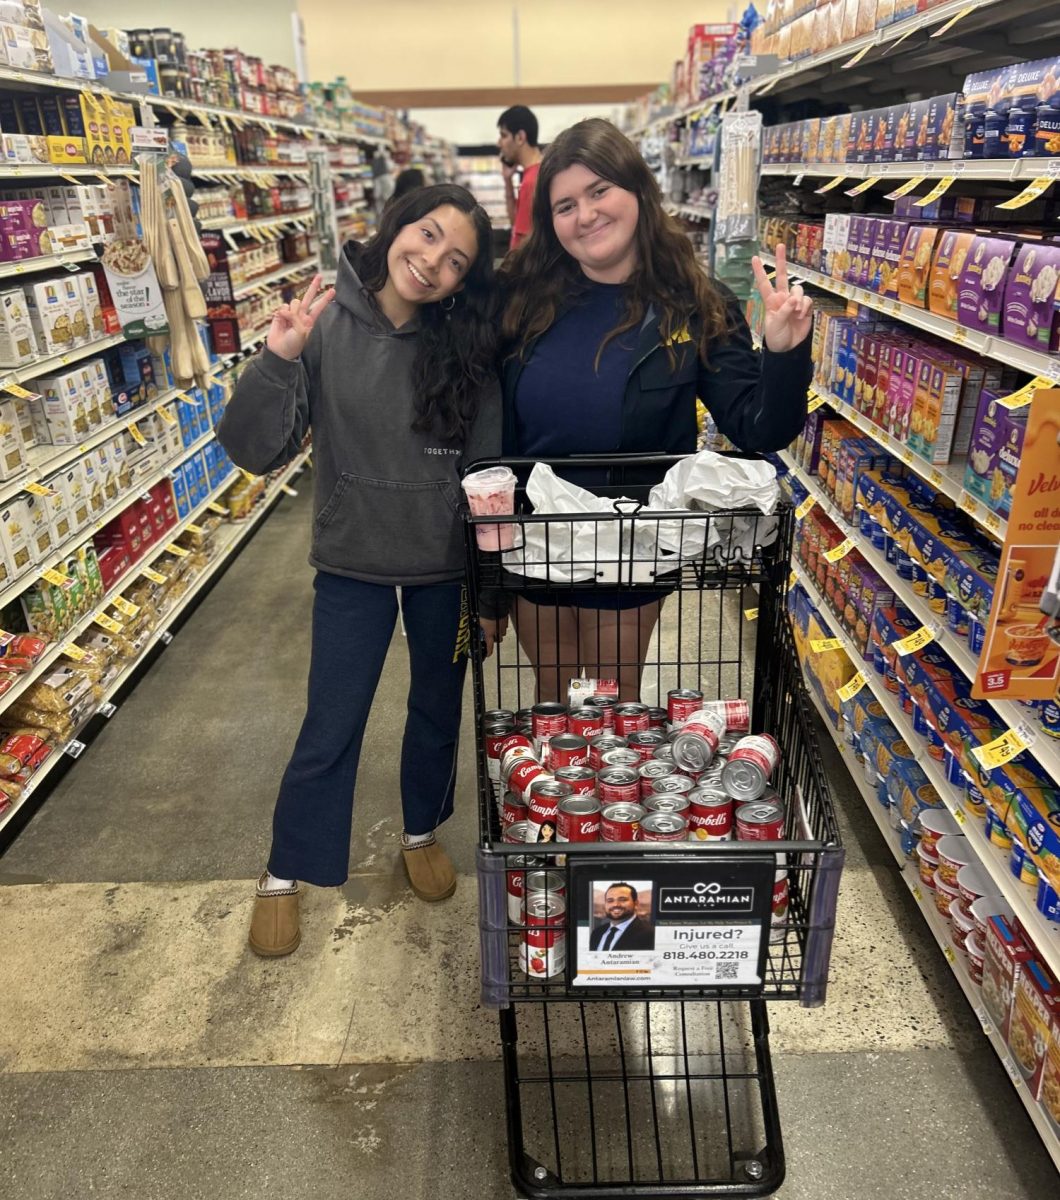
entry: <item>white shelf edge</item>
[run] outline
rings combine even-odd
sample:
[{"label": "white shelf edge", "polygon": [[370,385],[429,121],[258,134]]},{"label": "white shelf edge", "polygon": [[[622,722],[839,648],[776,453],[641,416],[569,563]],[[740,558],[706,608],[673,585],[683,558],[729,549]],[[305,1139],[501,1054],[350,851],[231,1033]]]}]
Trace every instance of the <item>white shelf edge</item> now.
[{"label": "white shelf edge", "polygon": [[6,278],[43,271],[81,262],[96,261],[98,257],[93,249],[81,249],[62,252],[50,255],[16,261],[0,263],[0,278]]},{"label": "white shelf edge", "polygon": [[850,180],[863,180],[871,177],[889,181],[906,180],[922,176],[929,180],[955,175],[961,180],[992,182],[1024,182],[1049,173],[1049,165],[1054,159],[1037,157],[1014,159],[940,159],[920,162],[856,163],[764,163],[761,168],[762,176],[829,178],[840,176]]},{"label": "white shelf edge", "polygon": [[33,363],[8,369],[0,368],[0,379],[4,382],[22,382],[40,377],[87,358],[127,341],[123,333],[119,333],[106,336],[60,354],[47,355],[37,358]]},{"label": "white shelf edge", "polygon": [[315,222],[316,216],[314,210],[308,209],[299,212],[244,220],[225,218],[208,219],[202,222],[203,228],[209,231],[235,234],[283,227],[284,226]]},{"label": "white shelf edge", "polygon": [[233,289],[233,300],[243,299],[257,289],[263,287],[267,288],[270,284],[280,282],[308,270],[316,271],[319,267],[319,255],[313,255],[308,258],[297,263],[287,264],[283,267],[239,286]]}]

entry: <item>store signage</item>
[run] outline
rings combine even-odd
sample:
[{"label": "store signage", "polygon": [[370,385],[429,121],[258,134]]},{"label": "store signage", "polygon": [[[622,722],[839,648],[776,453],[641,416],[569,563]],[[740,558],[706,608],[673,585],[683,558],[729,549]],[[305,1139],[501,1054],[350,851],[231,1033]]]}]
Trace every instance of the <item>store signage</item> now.
[{"label": "store signage", "polygon": [[1060,672],[1060,623],[1051,619],[1060,573],[1057,568],[1060,520],[1060,389],[1038,390],[1030,406],[1019,468],[1013,489],[1011,506],[984,644],[972,690],[974,699],[1047,700],[1056,693]]},{"label": "store signage", "polygon": [[[612,857],[568,857],[568,986],[581,989],[682,987],[761,988],[770,938],[771,913],[778,871],[774,855],[701,857],[701,861],[667,861],[654,855],[632,854]],[[617,896],[619,906],[608,906]]]}]

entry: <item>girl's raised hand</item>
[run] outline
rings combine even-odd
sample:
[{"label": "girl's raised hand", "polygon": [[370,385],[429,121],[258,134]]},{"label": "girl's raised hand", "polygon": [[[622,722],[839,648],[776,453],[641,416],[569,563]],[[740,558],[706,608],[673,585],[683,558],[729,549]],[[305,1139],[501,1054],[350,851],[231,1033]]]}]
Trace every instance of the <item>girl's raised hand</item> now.
[{"label": "girl's raised hand", "polygon": [[323,278],[318,274],[313,279],[304,295],[280,307],[273,317],[266,342],[269,349],[279,356],[290,361],[297,360],[302,353],[314,324],[326,307],[335,298],[335,288],[329,288],[321,292]]},{"label": "girl's raised hand", "polygon": [[796,284],[789,289],[785,246],[779,243],[776,247],[776,265],[775,280],[771,283],[761,258],[755,255],[752,262],[756,284],[765,306],[765,315],[763,332],[765,344],[770,351],[780,353],[790,350],[799,345],[810,333],[813,323],[813,300],[805,295],[802,285]]}]

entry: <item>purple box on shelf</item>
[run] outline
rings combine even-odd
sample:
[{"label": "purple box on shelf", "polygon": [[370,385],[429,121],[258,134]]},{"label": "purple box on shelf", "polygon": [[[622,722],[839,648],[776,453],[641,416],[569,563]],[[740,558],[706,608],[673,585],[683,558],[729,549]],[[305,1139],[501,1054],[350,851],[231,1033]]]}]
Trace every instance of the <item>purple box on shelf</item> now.
[{"label": "purple box on shelf", "polygon": [[1008,276],[1004,301],[1003,333],[1006,338],[1045,352],[1056,352],[1060,346],[1060,245],[1053,243],[1034,242],[1020,245]]},{"label": "purple box on shelf", "polygon": [[1029,408],[1010,410],[999,404],[993,392],[983,391],[980,397],[965,473],[964,486],[975,497],[1006,519],[1010,515],[1012,493],[1021,458]]},{"label": "purple box on shelf", "polygon": [[991,334],[999,335],[1009,266],[1016,247],[1015,241],[985,236],[977,236],[969,251],[959,285],[957,319],[959,324]]}]

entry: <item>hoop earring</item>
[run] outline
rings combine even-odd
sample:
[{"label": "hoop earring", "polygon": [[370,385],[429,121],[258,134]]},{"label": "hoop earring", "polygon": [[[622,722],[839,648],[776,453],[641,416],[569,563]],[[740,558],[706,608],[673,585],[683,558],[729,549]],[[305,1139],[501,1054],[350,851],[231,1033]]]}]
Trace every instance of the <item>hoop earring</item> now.
[{"label": "hoop earring", "polygon": [[443,311],[448,313],[452,311],[456,303],[456,299],[455,295],[451,295],[444,300],[440,302],[440,306]]}]

